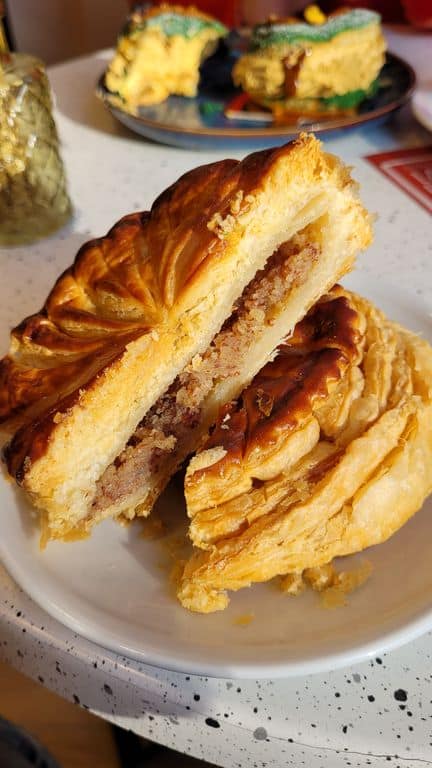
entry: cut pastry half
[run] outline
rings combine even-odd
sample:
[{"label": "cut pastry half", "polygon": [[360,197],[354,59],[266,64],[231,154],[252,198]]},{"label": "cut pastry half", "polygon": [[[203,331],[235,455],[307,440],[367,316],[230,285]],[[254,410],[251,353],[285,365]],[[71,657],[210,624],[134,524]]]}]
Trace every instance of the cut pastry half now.
[{"label": "cut pastry half", "polygon": [[223,408],[206,448],[191,460],[186,474],[185,487],[192,541],[199,548],[186,565],[180,580],[178,595],[183,605],[193,611],[206,612],[223,609],[229,601],[228,592],[284,574],[300,575],[305,569],[316,568],[331,562],[334,557],[357,552],[387,539],[419,509],[432,488],[432,348],[423,340],[389,321],[382,313],[362,298],[337,288],[315,306],[280,349],[279,356],[262,371],[238,401]]},{"label": "cut pastry half", "polygon": [[[284,336],[335,281],[352,267],[356,254],[371,241],[370,221],[347,169],[334,157],[323,152],[314,136],[305,136],[284,147],[253,154],[241,161],[225,160],[190,171],[158,198],[150,212],[126,217],[105,236],[82,247],[74,263],[58,280],[40,313],[24,320],[12,333],[10,352],[0,363],[0,419],[10,431],[19,426],[6,451],[7,468],[43,512],[46,538],[61,538],[76,530],[88,531],[94,522],[108,515],[146,513],[176,466],[198,443],[187,434],[200,422],[207,428],[221,403],[237,395],[267,361]],[[166,416],[174,407],[174,430],[168,429]],[[180,452],[169,462],[165,460],[180,442]],[[244,328],[248,347],[242,342]],[[196,384],[202,373],[203,386]]]}]

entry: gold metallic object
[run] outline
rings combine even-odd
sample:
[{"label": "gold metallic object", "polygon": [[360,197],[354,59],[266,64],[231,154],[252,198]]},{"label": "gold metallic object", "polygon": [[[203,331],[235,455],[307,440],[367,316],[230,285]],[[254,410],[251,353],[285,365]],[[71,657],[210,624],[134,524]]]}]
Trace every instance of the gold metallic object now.
[{"label": "gold metallic object", "polygon": [[11,245],[31,242],[51,233],[63,225],[70,217],[72,210],[67,191],[64,168],[59,150],[59,142],[56,127],[51,113],[52,103],[49,85],[42,62],[35,58],[24,54],[0,53],[0,245]]},{"label": "gold metallic object", "polygon": [[0,54],[9,52],[9,47],[5,28],[4,23],[2,19],[5,18],[5,10],[4,3],[0,0]]},{"label": "gold metallic object", "polygon": [[8,46],[5,33],[3,24],[1,20],[0,21],[0,53],[4,53],[8,52]]}]

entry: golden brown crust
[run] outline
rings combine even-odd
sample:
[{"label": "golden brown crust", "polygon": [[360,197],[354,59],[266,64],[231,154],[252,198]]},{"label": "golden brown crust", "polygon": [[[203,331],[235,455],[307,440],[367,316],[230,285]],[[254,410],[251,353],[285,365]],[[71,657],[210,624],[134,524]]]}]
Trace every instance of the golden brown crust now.
[{"label": "golden brown crust", "polygon": [[270,150],[252,155],[242,162],[228,160],[199,167],[187,173],[157,198],[150,212],[131,214],[120,220],[105,237],[90,241],[81,247],[72,266],[59,277],[40,312],[25,319],[12,331],[10,351],[0,362],[0,422],[7,431],[46,412],[75,390],[84,388],[94,375],[110,365],[130,341],[162,325],[169,309],[189,286],[199,279],[199,272],[224,249],[224,239],[206,226],[213,214],[237,216],[248,204],[241,199],[238,211],[233,211],[233,191],[242,190],[243,196],[256,187],[283,150]]},{"label": "golden brown crust", "polygon": [[[150,320],[150,307],[146,307],[141,294],[141,313],[127,312],[127,301],[132,302],[134,297],[127,294],[125,275],[121,274],[126,265],[129,250],[145,230],[149,214],[145,213],[128,215],[112,228],[106,237],[90,241],[81,247],[72,266],[59,277],[40,312],[28,317],[12,330],[9,354],[0,361],[0,422],[7,429],[19,419],[26,421],[84,383],[113,359],[129,341],[146,331]],[[112,303],[125,306],[122,314],[118,314],[103,305],[110,299]]]},{"label": "golden brown crust", "polygon": [[219,487],[229,479],[234,466],[255,452],[264,451],[269,443],[275,445],[308,418],[316,403],[323,400],[344,374],[348,366],[354,364],[359,357],[362,338],[362,319],[356,311],[346,291],[336,286],[328,295],[322,298],[296,327],[293,333],[279,348],[276,358],[262,369],[243,393],[239,401],[228,403],[221,411],[214,429],[204,449],[220,448],[225,453],[218,462],[188,475],[185,487],[187,498],[192,499],[193,487],[213,482]]},{"label": "golden brown crust", "polygon": [[[304,135],[287,146],[250,155],[241,162],[228,160],[200,167],[184,175],[157,199],[150,212],[126,217],[107,236],[83,246],[73,266],[58,279],[41,312],[24,322],[12,335],[10,353],[0,365],[0,387],[1,419],[9,428],[20,419],[21,427],[7,450],[8,467],[47,518],[48,535],[59,538],[88,519],[100,477],[121,452],[145,415],[195,355],[201,355],[216,335],[245,288],[279,246],[303,231],[321,243],[320,255],[288,296],[284,323],[275,320],[272,348],[322,294],[351,267],[357,252],[371,241],[370,220],[360,201],[348,171],[335,157],[323,153],[316,138]],[[260,369],[271,354],[264,343],[258,357]]]},{"label": "golden brown crust", "polygon": [[[357,310],[366,320],[365,344],[358,364],[351,365],[329,397],[332,408],[315,410],[307,427],[317,420],[318,428],[307,443],[303,436],[307,426],[301,425],[295,431],[300,449],[257,486],[249,488],[210,508],[195,511],[191,525],[194,539],[208,551],[197,552],[186,565],[179,587],[179,599],[189,609],[205,612],[224,608],[228,601],[226,590],[236,590],[255,582],[324,565],[335,557],[356,552],[385,540],[401,527],[420,507],[432,488],[432,349],[426,342],[389,321],[366,300],[353,296]],[[348,376],[352,392],[348,395],[344,379]],[[350,373],[358,369],[362,385]],[[206,496],[205,487],[200,490],[201,501]],[[345,399],[349,406],[344,410],[340,401]]]}]

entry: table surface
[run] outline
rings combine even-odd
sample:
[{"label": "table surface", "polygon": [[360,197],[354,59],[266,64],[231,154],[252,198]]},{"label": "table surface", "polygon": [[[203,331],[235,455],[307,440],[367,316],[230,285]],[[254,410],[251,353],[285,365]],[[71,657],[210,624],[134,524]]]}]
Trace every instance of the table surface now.
[{"label": "table surface", "polygon": [[[0,567],[0,657],[61,695],[118,724],[158,742],[222,766],[306,766],[310,768],[339,768],[343,766],[432,766],[432,635],[427,635],[397,651],[339,671],[288,680],[237,681],[196,677],[156,669],[110,653],[67,630],[36,606]],[[89,238],[103,233],[121,216],[133,210],[146,209],[158,193],[189,168],[222,157],[217,151],[200,153],[156,145],[136,137],[118,125],[95,99],[92,87],[106,64],[106,52],[58,65],[49,72],[57,103],[57,120],[76,213],[72,224],[59,234],[34,246],[0,251],[0,345],[5,350],[9,328],[40,305],[55,277],[68,265],[79,246]],[[358,269],[381,280],[396,280],[428,298],[432,296],[432,270],[425,267],[430,250],[430,219],[425,211],[362,159],[365,155],[390,149],[431,144],[431,136],[415,122],[408,106],[388,122],[325,139],[326,147],[354,166],[354,175],[361,182],[363,200],[371,210],[379,211],[374,245],[362,258]],[[427,81],[432,37],[395,29],[388,32],[390,49],[409,60],[421,81]]]}]

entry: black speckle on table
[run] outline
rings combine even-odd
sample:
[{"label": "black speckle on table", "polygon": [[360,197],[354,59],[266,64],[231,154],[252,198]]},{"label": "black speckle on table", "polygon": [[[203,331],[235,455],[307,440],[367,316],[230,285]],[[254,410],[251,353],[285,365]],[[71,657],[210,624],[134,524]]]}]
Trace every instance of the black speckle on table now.
[{"label": "black speckle on table", "polygon": [[216,720],[212,718],[208,717],[210,718],[206,718],[205,722],[206,724],[207,725],[213,728],[220,728],[220,723]]},{"label": "black speckle on table", "polygon": [[408,697],[407,692],[403,689],[397,689],[394,693],[394,698],[398,701],[406,702]]}]

